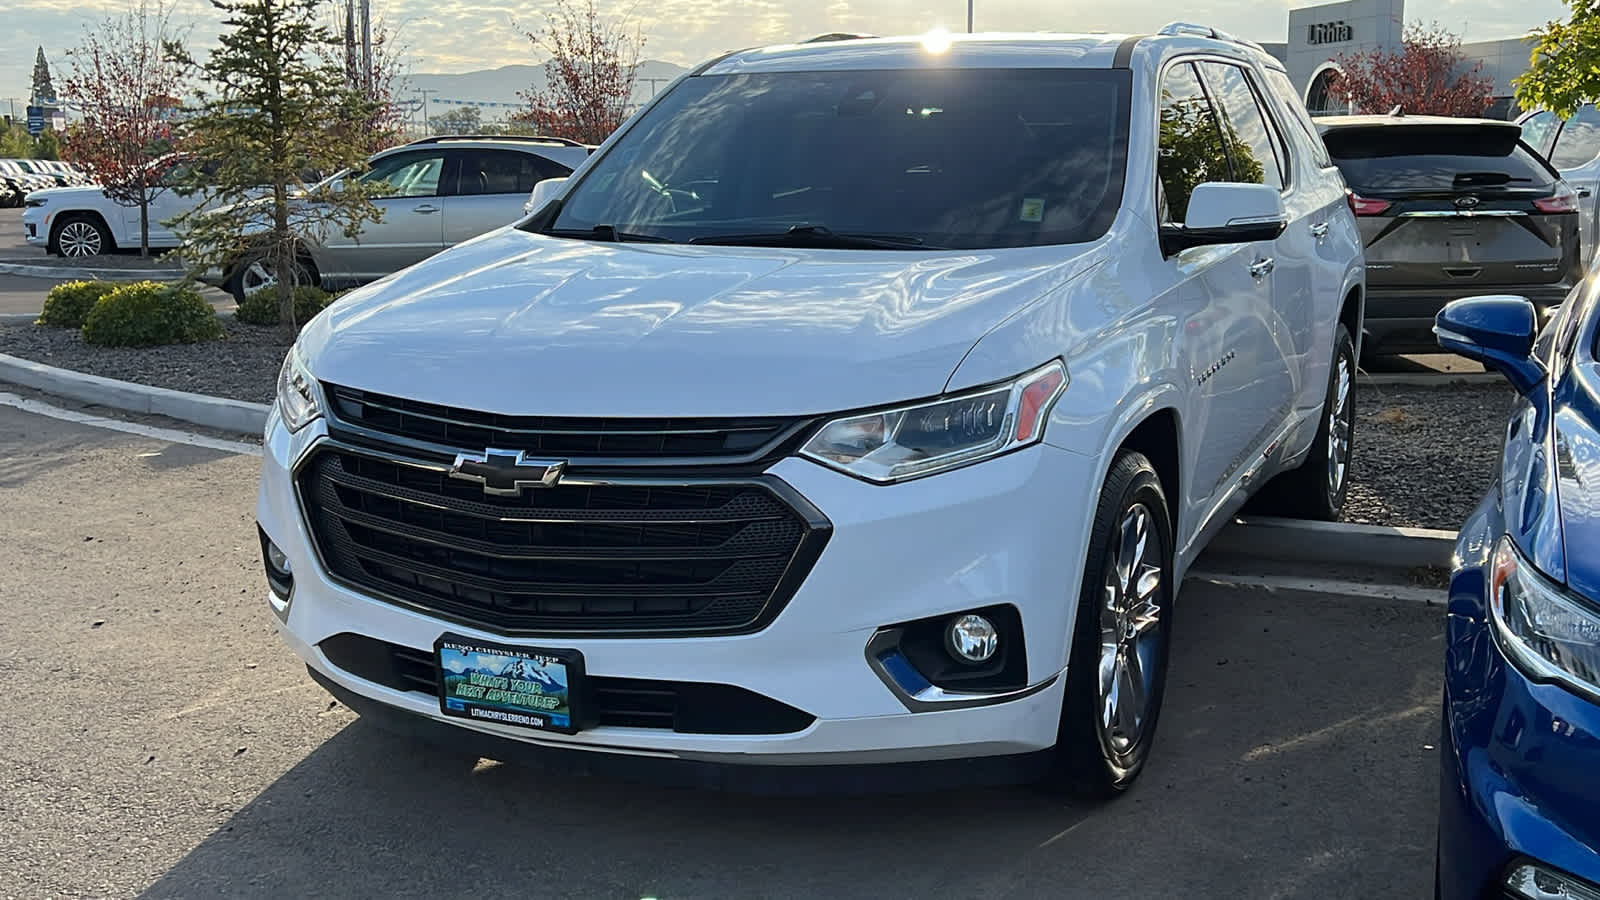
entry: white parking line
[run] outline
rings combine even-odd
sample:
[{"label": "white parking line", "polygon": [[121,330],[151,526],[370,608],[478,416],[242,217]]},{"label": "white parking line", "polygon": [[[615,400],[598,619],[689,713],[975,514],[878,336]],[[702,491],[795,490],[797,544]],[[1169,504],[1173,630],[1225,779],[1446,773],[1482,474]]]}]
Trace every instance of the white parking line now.
[{"label": "white parking line", "polygon": [[243,455],[260,455],[262,449],[257,445],[214,438],[189,432],[103,417],[61,408],[6,392],[0,392],[0,404],[30,413],[70,422],[117,431],[171,443],[176,443]]},{"label": "white parking line", "polygon": [[1269,589],[1421,603],[1428,605],[1443,605],[1447,598],[1447,592],[1441,588],[1429,588],[1416,586],[1275,575],[1252,575],[1211,573],[1191,571],[1188,578],[1223,586],[1262,587]]}]

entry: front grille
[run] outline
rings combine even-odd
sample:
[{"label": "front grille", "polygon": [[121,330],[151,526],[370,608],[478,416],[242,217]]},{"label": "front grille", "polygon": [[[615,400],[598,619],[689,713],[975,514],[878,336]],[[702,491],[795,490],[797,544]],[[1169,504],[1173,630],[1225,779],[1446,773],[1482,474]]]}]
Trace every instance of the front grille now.
[{"label": "front grille", "polygon": [[664,484],[581,483],[577,475],[554,487],[529,489],[520,496],[487,496],[479,485],[449,477],[446,464],[396,459],[377,452],[324,443],[302,465],[296,478],[306,517],[324,564],[332,576],[379,598],[501,634],[726,634],[758,630],[775,616],[810,569],[829,533],[828,521],[783,484],[772,479]]},{"label": "front grille", "polygon": [[460,409],[371,393],[335,385],[324,385],[339,420],[356,428],[403,440],[473,451],[489,448],[517,449],[535,456],[658,465],[670,461],[689,461],[697,464],[750,462],[776,453],[810,425],[812,420],[789,418],[574,418],[514,416]]},{"label": "front grille", "polygon": [[[651,728],[698,734],[785,734],[804,730],[814,722],[814,716],[769,697],[731,685],[590,676],[586,679],[594,722],[600,726]],[[437,668],[432,653],[348,632],[324,640],[319,647],[332,664],[355,676],[396,690],[419,693],[434,697],[438,695]]]}]

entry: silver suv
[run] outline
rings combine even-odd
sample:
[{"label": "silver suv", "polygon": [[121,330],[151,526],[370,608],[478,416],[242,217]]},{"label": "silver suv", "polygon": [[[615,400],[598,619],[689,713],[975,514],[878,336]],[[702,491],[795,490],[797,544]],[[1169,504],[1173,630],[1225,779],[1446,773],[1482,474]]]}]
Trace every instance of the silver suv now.
[{"label": "silver suv", "polygon": [[[384,183],[389,191],[372,202],[383,212],[380,220],[364,224],[354,239],[335,229],[325,234],[303,235],[296,282],[334,289],[367,283],[404,268],[456,244],[517,220],[523,213],[523,205],[534,184],[544,179],[568,176],[594,148],[563,138],[502,136],[446,136],[426,138],[375,154],[357,180],[367,184]],[[226,269],[214,270],[207,279],[238,297],[276,284],[275,274],[259,255],[247,254]]]}]

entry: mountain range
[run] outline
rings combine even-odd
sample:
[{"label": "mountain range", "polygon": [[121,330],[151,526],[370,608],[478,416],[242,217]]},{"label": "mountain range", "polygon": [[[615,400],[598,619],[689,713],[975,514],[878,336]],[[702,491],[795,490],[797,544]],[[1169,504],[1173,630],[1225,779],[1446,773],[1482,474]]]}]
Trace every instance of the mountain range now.
[{"label": "mountain range", "polygon": [[[517,64],[493,69],[451,74],[437,73],[415,73],[408,76],[402,96],[408,99],[419,99],[426,90],[431,113],[436,115],[463,101],[478,104],[523,104],[518,93],[542,88],[546,82],[543,64]],[[636,78],[635,101],[642,101],[686,70],[683,66],[659,60],[645,60],[640,63]]]}]

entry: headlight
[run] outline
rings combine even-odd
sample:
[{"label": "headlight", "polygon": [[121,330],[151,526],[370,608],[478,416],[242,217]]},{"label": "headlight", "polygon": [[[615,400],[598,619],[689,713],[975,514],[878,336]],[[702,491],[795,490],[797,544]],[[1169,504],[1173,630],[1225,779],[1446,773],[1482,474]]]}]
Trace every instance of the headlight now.
[{"label": "headlight", "polygon": [[801,449],[804,456],[841,471],[877,483],[890,483],[936,473],[979,461],[1040,441],[1048,413],[1068,382],[1067,373],[1061,361],[1053,361],[1011,382],[927,403],[850,416],[829,422]]},{"label": "headlight", "polygon": [[1490,606],[1502,647],[1525,671],[1540,680],[1556,682],[1591,695],[1600,695],[1600,611],[1544,578],[1519,553],[1508,536],[1496,544],[1490,581]]},{"label": "headlight", "polygon": [[48,200],[40,198],[26,198],[24,202],[26,207],[34,208],[43,207]]},{"label": "headlight", "polygon": [[278,378],[276,403],[281,417],[290,432],[296,432],[322,415],[318,388],[303,361],[297,342],[287,354]]}]

